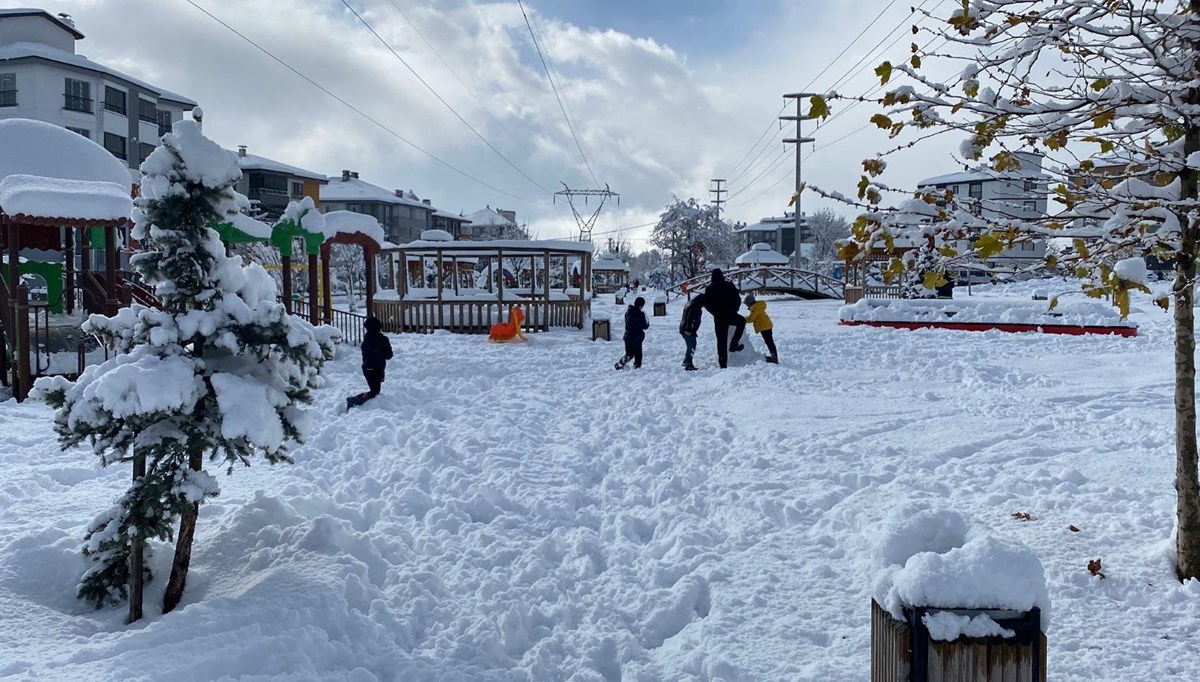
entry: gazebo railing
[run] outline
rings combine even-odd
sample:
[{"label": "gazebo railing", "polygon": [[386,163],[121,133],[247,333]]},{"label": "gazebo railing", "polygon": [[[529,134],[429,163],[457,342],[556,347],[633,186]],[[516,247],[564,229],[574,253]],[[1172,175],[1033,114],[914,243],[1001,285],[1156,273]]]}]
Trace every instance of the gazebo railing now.
[{"label": "gazebo railing", "polygon": [[547,331],[554,327],[582,329],[590,308],[590,301],[582,300],[553,301],[541,300],[525,300],[518,302],[498,301],[379,300],[374,301],[374,314],[381,320],[385,333],[431,333],[438,330],[467,334],[487,334],[493,324],[507,321],[512,307],[519,307],[525,316],[521,329],[526,332]]}]

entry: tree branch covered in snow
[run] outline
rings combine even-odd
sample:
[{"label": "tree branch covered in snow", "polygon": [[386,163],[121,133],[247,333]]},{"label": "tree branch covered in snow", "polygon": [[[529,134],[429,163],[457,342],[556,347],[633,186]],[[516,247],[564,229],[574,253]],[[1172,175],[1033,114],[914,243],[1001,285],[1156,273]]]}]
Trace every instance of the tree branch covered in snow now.
[{"label": "tree branch covered in snow", "polygon": [[739,252],[736,234],[728,223],[721,219],[715,206],[698,204],[694,198],[683,200],[676,198],[674,202],[666,207],[652,233],[650,241],[653,246],[667,253],[672,273],[678,278],[687,279],[697,276],[713,265],[731,263]]}]

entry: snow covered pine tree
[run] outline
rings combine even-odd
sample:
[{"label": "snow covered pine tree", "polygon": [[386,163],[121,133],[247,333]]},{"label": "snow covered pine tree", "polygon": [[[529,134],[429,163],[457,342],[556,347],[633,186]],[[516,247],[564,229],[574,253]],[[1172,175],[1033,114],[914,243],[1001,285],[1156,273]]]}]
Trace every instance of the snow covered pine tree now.
[{"label": "snow covered pine tree", "polygon": [[58,377],[39,380],[35,392],[56,409],[55,428],[63,449],[89,442],[103,465],[132,461],[136,480],[115,505],[90,524],[83,552],[93,562],[79,584],[78,595],[100,606],[130,597],[130,620],[140,617],[140,594],[129,595],[128,586],[137,573],[149,574],[141,560],[141,545],[149,539],[171,540],[174,519],[181,518],[172,573],[164,598],[163,612],[173,610],[183,594],[199,502],[218,493],[217,480],[202,470],[205,456],[226,466],[229,472],[260,451],[269,463],[288,462],[287,443],[302,438],[300,405],[310,403],[323,363],[333,356],[336,331],[288,315],[277,299],[276,285],[263,267],[229,257],[212,224],[248,206],[248,200],[233,189],[241,174],[235,156],[205,137],[195,122],[182,120],[142,165],[141,193],[133,213],[133,233],[143,249],[130,261],[162,303],[163,311],[135,305],[110,318],[93,314],[84,326],[118,355],[86,370],[74,383]]}]

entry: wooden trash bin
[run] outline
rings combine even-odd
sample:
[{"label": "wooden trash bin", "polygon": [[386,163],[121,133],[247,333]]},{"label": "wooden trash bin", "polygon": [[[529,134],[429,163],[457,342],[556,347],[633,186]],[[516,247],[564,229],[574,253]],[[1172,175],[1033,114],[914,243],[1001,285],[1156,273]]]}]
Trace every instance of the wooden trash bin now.
[{"label": "wooden trash bin", "polygon": [[[1041,609],[1022,612],[1004,610],[915,607],[905,609],[906,621],[897,620],[872,600],[871,635],[871,682],[1046,682],[1046,637],[1041,631]],[[959,637],[951,642],[932,639],[924,621],[925,615],[947,612],[961,616],[987,615],[1000,627],[1013,631],[1013,637]]]},{"label": "wooden trash bin", "polygon": [[620,305],[624,305],[625,301],[625,296],[622,294],[615,294],[615,304]]},{"label": "wooden trash bin", "polygon": [[653,316],[658,317],[667,315],[666,306],[666,301],[655,301],[653,305]]},{"label": "wooden trash bin", "polygon": [[606,318],[600,318],[592,320],[592,340],[602,339],[606,341],[611,341],[611,327],[610,320]]}]

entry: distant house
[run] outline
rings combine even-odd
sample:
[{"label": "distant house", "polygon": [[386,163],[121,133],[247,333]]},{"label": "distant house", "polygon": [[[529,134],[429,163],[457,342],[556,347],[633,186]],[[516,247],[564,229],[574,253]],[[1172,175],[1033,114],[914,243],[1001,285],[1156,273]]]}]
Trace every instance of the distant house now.
[{"label": "distant house", "polygon": [[196,106],[196,102],[75,54],[75,43],[85,38],[67,14],[52,15],[43,9],[0,9],[0,119],[20,118],[33,119],[64,127],[97,142],[132,169],[136,169],[177,121]]},{"label": "distant house", "polygon": [[306,196],[312,198],[320,209],[320,189],[330,181],[324,175],[263,157],[247,153],[247,146],[238,146],[238,164],[244,174],[235,189],[252,201],[252,213],[269,222],[274,222],[280,218],[290,201],[301,199]]},{"label": "distant house", "polygon": [[[457,215],[443,210],[435,210],[432,215],[432,220],[433,228],[445,231],[450,234],[457,240],[465,240],[470,238],[470,227],[471,223],[469,219],[461,214]],[[428,204],[430,200],[423,200]]]},{"label": "distant house", "polygon": [[[957,199],[966,201],[969,210],[982,217],[997,221],[1007,218],[1020,219],[1031,219],[1045,216],[1047,209],[1047,184],[1050,178],[1041,171],[1044,157],[1040,154],[1028,152],[1014,152],[1021,162],[1021,169],[999,173],[984,167],[928,178],[919,183],[919,190],[952,190]],[[1046,253],[1045,239],[1033,242],[1020,244],[1016,248],[1006,250],[988,259],[987,265],[992,268],[1001,268],[1026,265],[1030,262],[1044,260]]]},{"label": "distant house", "polygon": [[343,170],[341,176],[328,178],[328,183],[320,187],[320,202],[322,212],[344,210],[373,216],[383,226],[387,240],[395,244],[401,244],[417,240],[423,231],[434,228],[432,215],[436,209],[421,200],[411,191],[389,190],[361,180],[355,171]]},{"label": "distant house", "polygon": [[523,239],[527,239],[529,236],[526,230],[517,224],[515,211],[500,209],[493,209],[489,206],[467,216],[470,223],[469,237],[474,240]]},{"label": "distant house", "polygon": [[756,244],[761,243],[766,244],[772,249],[790,258],[795,254],[798,244],[811,243],[813,238],[807,215],[801,214],[801,237],[797,239],[795,227],[795,212],[779,217],[764,217],[757,223],[742,226],[735,229],[741,239],[741,246],[748,251]]}]

